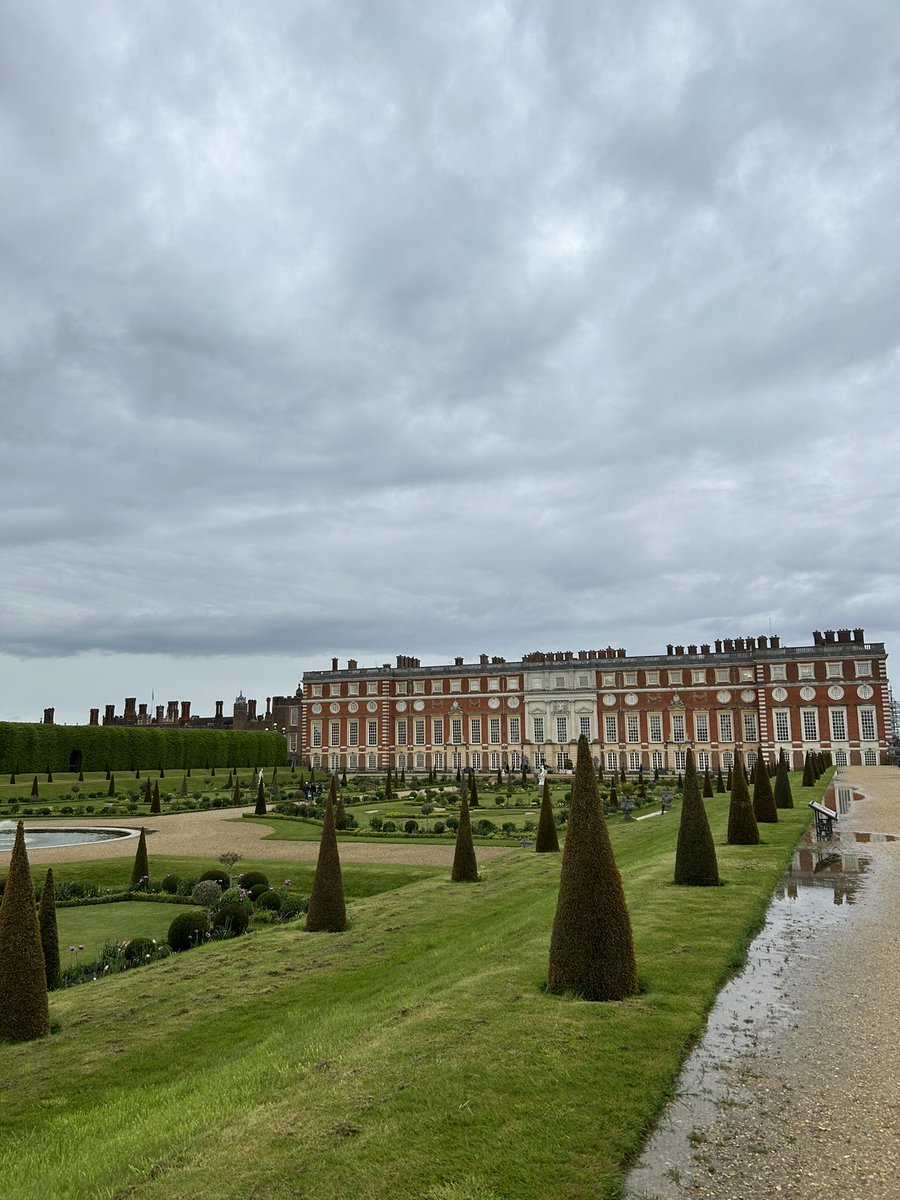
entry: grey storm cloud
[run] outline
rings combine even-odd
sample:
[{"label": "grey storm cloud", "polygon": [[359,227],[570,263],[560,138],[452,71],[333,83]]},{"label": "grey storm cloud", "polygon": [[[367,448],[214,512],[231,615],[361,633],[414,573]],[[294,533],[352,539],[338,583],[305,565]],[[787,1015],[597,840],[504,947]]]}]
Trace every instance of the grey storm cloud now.
[{"label": "grey storm cloud", "polygon": [[381,663],[397,652],[437,656],[625,644],[631,651],[775,628],[786,641],[806,641],[813,627],[859,624],[889,643],[897,631],[896,409],[900,299],[900,78],[896,3],[794,2],[489,3],[196,4],[0,0],[0,556],[0,710],[17,713],[48,698],[54,660],[83,672],[83,707],[94,701],[92,674],[127,693],[138,662],[192,662],[202,692],[204,660],[241,681],[251,659],[262,691],[284,688],[335,653]]}]

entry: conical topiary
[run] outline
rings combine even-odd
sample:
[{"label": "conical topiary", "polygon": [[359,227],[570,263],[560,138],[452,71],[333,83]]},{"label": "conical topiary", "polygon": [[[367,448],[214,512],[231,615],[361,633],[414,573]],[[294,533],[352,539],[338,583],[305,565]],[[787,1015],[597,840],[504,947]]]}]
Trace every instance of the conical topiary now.
[{"label": "conical topiary", "polygon": [[460,809],[453,863],[451,873],[451,881],[458,882],[478,882],[477,867],[471,827],[468,799],[464,791],[461,798]]},{"label": "conical topiary", "polygon": [[740,754],[736,752],[732,776],[732,786],[728,820],[727,843],[731,845],[755,845],[759,843],[759,832],[750,797],[749,789]]},{"label": "conical topiary", "polygon": [[23,822],[18,822],[0,910],[0,1038],[12,1041],[26,1041],[48,1034],[50,1026],[46,974],[33,886],[25,844]]},{"label": "conical topiary", "polygon": [[753,792],[753,809],[757,822],[764,823],[778,823],[778,818],[777,810],[767,766],[762,754],[761,744],[758,750]]},{"label": "conical topiary", "polygon": [[48,869],[38,908],[38,915],[41,943],[44,959],[46,980],[48,990],[55,990],[59,984],[60,966],[59,944],[56,913],[55,892],[52,868]]},{"label": "conical topiary", "polygon": [[[688,749],[685,770],[685,781],[675,861],[674,884],[690,886],[719,886],[719,877],[715,848],[704,803],[701,797],[692,751]],[[705,779],[709,782],[709,774],[707,770]]]},{"label": "conical topiary", "polygon": [[52,770],[48,765],[47,772],[47,782],[52,784],[53,780]]},{"label": "conical topiary", "polygon": [[472,808],[480,806],[475,772],[473,771],[470,778],[470,804]]},{"label": "conical topiary", "polygon": [[161,813],[160,794],[158,781],[154,782],[152,797],[149,810],[150,814],[157,815]]},{"label": "conical topiary", "polygon": [[620,783],[624,785],[626,782],[626,771],[624,761],[622,761],[620,765],[620,769],[619,778]]},{"label": "conical topiary", "polygon": [[39,788],[38,779],[35,774],[31,788],[31,794],[30,792],[32,798],[39,798]]},{"label": "conical topiary", "polygon": [[716,790],[716,794],[725,794],[726,789],[721,770],[721,766],[719,766],[717,770]]},{"label": "conical topiary", "polygon": [[610,806],[614,809],[618,809],[619,805],[617,788],[615,782],[612,782],[610,789]]},{"label": "conical topiary", "polygon": [[712,798],[714,794],[710,772],[708,766],[704,772],[704,778],[702,794],[704,798]]},{"label": "conical topiary", "polygon": [[801,787],[813,787],[815,783],[815,773],[811,753],[807,752],[805,758]]},{"label": "conical topiary", "polygon": [[[336,830],[342,831],[347,829],[347,820],[344,803],[342,796],[338,796],[335,813],[335,824]],[[335,788],[335,784],[334,777],[332,777],[332,787]]]},{"label": "conical topiary", "polygon": [[187,774],[184,774],[180,785],[179,794],[181,798],[187,797],[188,793],[188,789]]},{"label": "conical topiary", "polygon": [[683,792],[683,776],[681,771],[679,771],[677,776],[676,783],[676,790],[679,792]]},{"label": "conical topiary", "polygon": [[334,777],[332,776],[326,807],[316,869],[308,904],[306,930],[310,932],[328,931],[339,932],[346,928],[346,910],[339,854],[335,831],[335,801],[336,789]]},{"label": "conical topiary", "polygon": [[111,774],[109,778],[108,791],[108,797],[113,798],[116,796],[116,788],[115,777]]},{"label": "conical topiary", "polygon": [[790,809],[794,807],[792,792],[789,776],[787,759],[782,749],[779,754],[774,791],[776,807],[782,809]]},{"label": "conical topiary", "polygon": [[390,766],[388,766],[385,787],[385,799],[391,799],[393,795],[393,791],[392,774]]},{"label": "conical topiary", "polygon": [[232,796],[232,803],[236,806],[240,805],[241,801],[241,789],[240,780],[235,772]]},{"label": "conical topiary", "polygon": [[733,779],[733,769],[731,765],[729,765],[728,770],[726,782],[726,791],[730,793],[732,789]]},{"label": "conical topiary", "polygon": [[545,777],[543,789],[539,820],[535,843],[535,850],[539,853],[559,851],[559,841],[552,808],[549,784]]},{"label": "conical topiary", "polygon": [[149,878],[149,870],[145,831],[142,826],[140,834],[131,876],[131,890],[141,890],[145,888]]},{"label": "conical topiary", "polygon": [[620,875],[615,862],[601,806],[587,737],[580,735],[561,870],[559,895],[551,937],[547,990],[555,995],[573,991],[588,1001],[617,1000],[636,994],[638,986],[632,934]]},{"label": "conical topiary", "polygon": [[149,806],[152,802],[152,786],[150,777],[148,775],[145,782],[144,793],[144,802]]},{"label": "conical topiary", "polygon": [[259,780],[257,792],[257,797],[254,814],[258,816],[263,816],[267,813],[265,797],[265,788],[262,780]]}]

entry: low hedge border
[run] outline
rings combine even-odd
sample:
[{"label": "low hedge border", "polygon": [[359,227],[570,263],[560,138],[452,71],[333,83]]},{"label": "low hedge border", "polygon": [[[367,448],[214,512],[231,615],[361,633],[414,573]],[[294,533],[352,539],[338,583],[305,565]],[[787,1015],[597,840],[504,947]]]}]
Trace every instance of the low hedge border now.
[{"label": "low hedge border", "polygon": [[134,901],[180,905],[194,905],[191,897],[165,893],[150,893],[138,891],[125,891],[93,897],[79,897],[66,900],[58,900],[55,907],[61,908],[99,905],[129,901]]}]

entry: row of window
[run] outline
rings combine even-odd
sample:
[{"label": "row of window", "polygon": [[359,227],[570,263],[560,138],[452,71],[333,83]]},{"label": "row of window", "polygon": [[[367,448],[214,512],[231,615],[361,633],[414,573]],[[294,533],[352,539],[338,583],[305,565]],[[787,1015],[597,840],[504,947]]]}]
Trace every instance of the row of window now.
[{"label": "row of window", "polygon": [[[445,722],[443,718],[431,718],[429,730],[426,718],[409,720],[405,718],[395,721],[395,743],[401,745],[408,744],[411,732],[413,745],[427,745],[427,733],[431,732],[431,744],[440,745],[445,743]],[[374,746],[379,745],[377,720],[360,721],[352,719],[346,722],[346,746],[358,746],[360,742],[361,725],[363,725],[367,745]],[[488,717],[486,724],[487,739],[490,744],[501,745],[502,739],[501,717]],[[464,744],[464,719],[454,717],[449,720],[449,741],[454,744]],[[481,717],[471,717],[468,722],[469,743],[482,743],[483,721]],[[508,716],[507,720],[507,740],[514,743],[521,742],[521,719],[517,716]],[[329,738],[328,745],[343,745],[341,721],[335,720],[327,723]],[[310,727],[311,744],[315,747],[322,747],[325,727],[321,721],[313,721]]]},{"label": "row of window", "polygon": [[[857,708],[860,741],[877,741],[876,712],[874,708]],[[775,742],[792,741],[791,709],[777,709],[772,712]],[[814,707],[800,710],[802,737],[804,741],[819,741],[819,713]],[[831,741],[847,741],[847,710],[843,708],[829,708]],[[733,715],[729,712],[715,713],[719,741],[727,743],[735,740]],[[710,742],[710,722],[708,713],[693,713],[692,741]],[[759,742],[758,718],[755,712],[748,711],[741,714],[743,742]],[[639,714],[624,714],[624,741],[629,744],[642,742]],[[670,731],[668,740],[676,743],[688,741],[685,714],[673,713],[670,717]],[[620,740],[621,719],[618,714],[606,714],[603,719],[604,741],[617,744]],[[647,740],[651,743],[663,743],[663,714],[647,714]],[[567,717],[556,717],[555,742],[560,743],[569,741]],[[545,743],[545,718],[535,716],[533,720],[533,740],[538,744]],[[591,718],[583,715],[580,719],[579,732],[591,738]]]},{"label": "row of window", "polygon": [[[398,695],[416,694],[421,695],[426,693],[426,683],[428,692],[432,694],[459,693],[463,691],[461,678],[440,679],[429,680],[395,681],[393,694]],[[313,698],[333,697],[366,695],[375,696],[379,695],[379,682],[375,679],[361,684],[356,681],[326,684],[311,684],[310,693]],[[516,676],[503,680],[499,677],[488,677],[486,691],[497,692],[504,690],[519,691],[520,679]],[[482,678],[470,676],[467,680],[467,691],[473,693],[482,692]],[[505,688],[500,685],[505,682]]]}]

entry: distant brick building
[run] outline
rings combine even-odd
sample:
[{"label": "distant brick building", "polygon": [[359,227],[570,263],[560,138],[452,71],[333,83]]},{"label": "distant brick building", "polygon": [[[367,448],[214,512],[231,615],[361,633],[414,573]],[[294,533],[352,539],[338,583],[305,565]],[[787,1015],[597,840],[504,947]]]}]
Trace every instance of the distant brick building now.
[{"label": "distant brick building", "polygon": [[333,658],[331,670],[304,672],[298,752],[314,766],[338,770],[384,772],[389,765],[396,769],[448,772],[469,768],[482,772],[546,765],[553,770],[566,770],[581,732],[589,736],[595,761],[606,769],[682,771],[688,747],[693,748],[699,768],[727,769],[739,748],[753,761],[758,743],[769,758],[784,749],[794,770],[801,767],[807,750],[829,750],[836,765],[874,765],[887,760],[892,730],[884,643],[866,643],[863,629],[814,632],[812,646],[782,647],[778,636],[738,637],[700,645],[669,645],[664,655],[631,657],[621,648],[527,654],[516,663],[482,654],[478,663],[424,666],[416,658],[398,655],[395,664],[360,668],[354,659],[341,669]]}]

